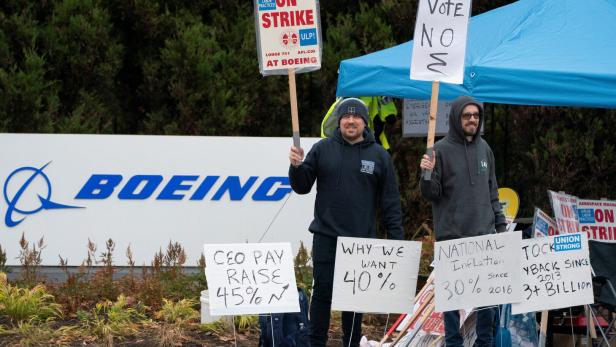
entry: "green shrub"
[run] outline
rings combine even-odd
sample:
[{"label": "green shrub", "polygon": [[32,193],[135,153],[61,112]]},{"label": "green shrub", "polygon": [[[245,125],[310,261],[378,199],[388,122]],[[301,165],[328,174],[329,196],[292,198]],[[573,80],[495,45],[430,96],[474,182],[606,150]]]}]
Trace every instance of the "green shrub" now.
[{"label": "green shrub", "polygon": [[38,285],[30,289],[26,288],[19,288],[7,283],[0,283],[0,321],[5,320],[12,324],[16,324],[21,322],[44,321],[62,316],[60,305],[54,302],[54,298],[43,285]]},{"label": "green shrub", "polygon": [[311,297],[312,284],[313,280],[312,272],[312,268],[309,264],[311,260],[310,253],[306,248],[302,242],[300,242],[300,246],[297,254],[294,259],[294,267],[297,286],[303,289],[307,293],[308,297]]},{"label": "green shrub", "polygon": [[258,316],[254,315],[242,315],[238,317],[236,318],[238,319],[234,319],[235,325],[238,331],[238,332],[242,332],[251,330],[255,330],[257,329],[259,324],[258,320]]},{"label": "green shrub", "polygon": [[121,338],[138,333],[138,323],[146,320],[143,308],[137,309],[128,306],[127,299],[124,295],[120,295],[115,302],[107,300],[103,302],[97,303],[95,307],[89,311],[83,311],[81,310],[77,312],[77,317],[83,328],[89,333],[101,339],[108,344],[112,344],[115,337]]},{"label": "green shrub", "polygon": [[168,323],[183,325],[199,317],[200,313],[194,308],[197,304],[197,301],[189,299],[183,299],[176,302],[172,300],[163,299],[163,304],[161,309],[155,313],[155,317],[158,319]]},{"label": "green shrub", "polygon": [[5,273],[9,272],[8,271],[8,267],[7,269],[6,264],[7,259],[6,252],[2,247],[0,244],[0,272]]}]

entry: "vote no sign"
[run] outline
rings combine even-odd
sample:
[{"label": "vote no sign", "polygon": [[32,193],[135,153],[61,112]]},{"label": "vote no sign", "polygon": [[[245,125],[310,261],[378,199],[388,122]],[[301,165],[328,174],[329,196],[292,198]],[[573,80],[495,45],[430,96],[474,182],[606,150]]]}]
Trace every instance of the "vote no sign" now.
[{"label": "vote no sign", "polygon": [[471,0],[420,0],[415,28],[410,74],[410,79],[429,81],[439,81],[457,84],[463,84],[465,58],[468,24],[470,13]]}]

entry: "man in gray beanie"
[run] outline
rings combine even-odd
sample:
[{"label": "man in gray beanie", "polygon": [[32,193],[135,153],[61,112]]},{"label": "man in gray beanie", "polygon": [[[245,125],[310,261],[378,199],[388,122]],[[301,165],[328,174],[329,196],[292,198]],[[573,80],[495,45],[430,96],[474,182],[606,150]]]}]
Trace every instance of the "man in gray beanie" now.
[{"label": "man in gray beanie", "polygon": [[[389,239],[403,239],[402,217],[398,187],[392,162],[388,152],[375,142],[372,132],[367,128],[368,120],[368,108],[360,99],[349,98],[340,102],[334,111],[339,123],[333,137],[323,139],[314,145],[304,160],[304,153],[302,148],[291,147],[289,177],[292,189],[299,194],[308,194],[316,180],[317,187],[314,218],[308,228],[313,234],[312,256],[313,264],[313,291],[310,312],[310,338],[312,347],[326,346],[328,338],[337,236],[372,238],[376,238],[376,211],[380,208],[380,215]],[[342,312],[343,346],[358,346],[361,336],[362,313]]]},{"label": "man in gray beanie", "polygon": [[368,114],[369,112],[366,104],[362,100],[355,98],[348,98],[341,101],[336,107],[334,111],[334,115],[336,116],[339,126],[341,120],[344,116],[348,116],[352,115],[356,117],[360,117],[364,121],[364,125],[367,126],[368,122]]}]

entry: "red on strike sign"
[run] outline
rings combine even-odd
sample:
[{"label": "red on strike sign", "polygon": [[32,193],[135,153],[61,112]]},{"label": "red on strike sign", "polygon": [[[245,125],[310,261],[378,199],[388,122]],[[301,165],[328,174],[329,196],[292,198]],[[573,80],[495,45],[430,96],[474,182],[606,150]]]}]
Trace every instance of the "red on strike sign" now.
[{"label": "red on strike sign", "polygon": [[260,71],[264,74],[286,74],[288,69],[294,68],[298,73],[319,70],[321,63],[320,28],[317,0],[255,0],[255,10]]}]

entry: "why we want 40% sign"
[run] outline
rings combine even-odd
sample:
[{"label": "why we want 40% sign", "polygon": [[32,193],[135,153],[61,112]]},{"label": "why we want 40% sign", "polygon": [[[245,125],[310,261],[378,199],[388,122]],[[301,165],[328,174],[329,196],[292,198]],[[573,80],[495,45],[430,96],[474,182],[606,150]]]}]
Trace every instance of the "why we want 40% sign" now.
[{"label": "why we want 40% sign", "polygon": [[413,241],[386,240],[359,238],[338,237],[332,303],[332,308],[336,310],[365,312],[398,313],[408,312],[412,303],[408,298],[413,296],[415,292],[421,247],[421,243]]}]

